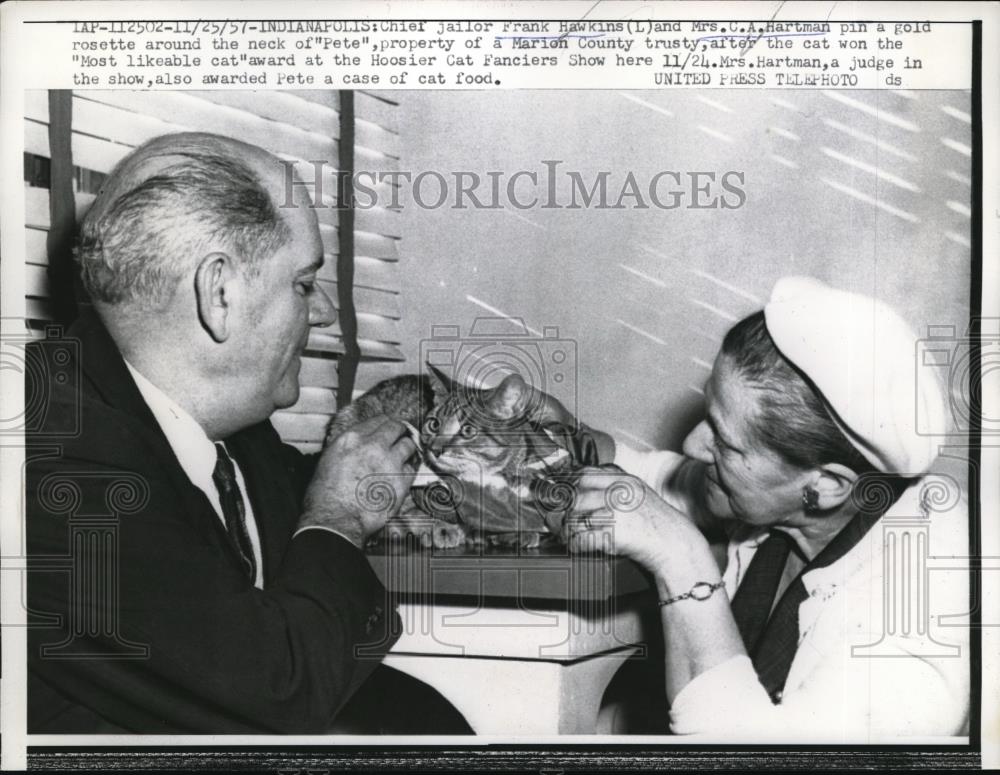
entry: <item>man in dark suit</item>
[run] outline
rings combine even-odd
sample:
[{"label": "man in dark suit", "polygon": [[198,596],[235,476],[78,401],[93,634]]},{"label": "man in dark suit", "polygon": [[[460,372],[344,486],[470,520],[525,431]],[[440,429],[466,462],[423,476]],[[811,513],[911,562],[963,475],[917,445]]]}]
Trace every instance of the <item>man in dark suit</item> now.
[{"label": "man in dark suit", "polygon": [[44,427],[28,439],[27,510],[29,634],[28,731],[34,733],[138,732],[147,733],[316,733],[328,731],[336,714],[394,642],[399,619],[362,554],[363,542],[390,517],[411,482],[413,443],[399,423],[383,418],[367,422],[312,458],[282,444],[267,417],[297,401],[300,357],[311,327],[330,325],[336,312],[315,278],[324,257],[317,222],[303,186],[294,186],[295,207],[285,207],[284,170],[277,158],[257,148],[216,136],[191,133],[156,138],[132,153],[113,172],[81,225],[77,261],[94,309],[81,316],[67,333],[72,358],[49,371],[48,383],[28,386],[46,395]]}]

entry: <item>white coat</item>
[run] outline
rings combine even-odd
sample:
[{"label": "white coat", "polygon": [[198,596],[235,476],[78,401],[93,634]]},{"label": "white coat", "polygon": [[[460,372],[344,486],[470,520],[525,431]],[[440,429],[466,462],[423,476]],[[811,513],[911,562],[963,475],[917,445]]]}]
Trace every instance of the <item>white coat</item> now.
[{"label": "white coat", "polygon": [[[772,703],[747,656],[733,658],[695,677],[676,697],[669,714],[673,733],[728,740],[863,743],[921,737],[967,735],[970,698],[968,613],[970,609],[968,557],[968,507],[953,479],[928,475],[909,488],[857,545],[833,564],[804,573],[803,582],[809,596],[799,607],[799,644],[779,703]],[[618,443],[615,462],[681,510],[693,509],[691,489],[700,463],[669,451],[642,453]],[[767,537],[767,531],[737,525],[730,532],[724,581],[731,600],[758,545]]]}]

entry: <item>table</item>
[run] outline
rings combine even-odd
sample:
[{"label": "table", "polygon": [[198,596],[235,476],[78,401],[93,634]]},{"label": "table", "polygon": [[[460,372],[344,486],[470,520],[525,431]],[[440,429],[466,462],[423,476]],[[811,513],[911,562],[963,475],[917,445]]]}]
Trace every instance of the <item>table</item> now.
[{"label": "table", "polygon": [[644,633],[655,613],[647,578],[631,561],[599,555],[568,555],[563,546],[506,553],[490,549],[409,551],[385,547],[369,555],[369,561],[397,605],[403,624],[401,636],[383,662],[432,686],[459,710],[477,735],[540,736],[559,734],[594,734],[597,730],[599,705],[609,682],[627,658],[644,650]]}]

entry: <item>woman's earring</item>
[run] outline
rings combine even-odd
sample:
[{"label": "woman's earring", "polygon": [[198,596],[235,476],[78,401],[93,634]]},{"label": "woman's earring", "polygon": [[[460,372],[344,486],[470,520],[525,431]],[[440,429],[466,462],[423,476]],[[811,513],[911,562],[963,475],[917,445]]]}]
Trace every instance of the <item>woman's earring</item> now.
[{"label": "woman's earring", "polygon": [[803,489],[802,498],[804,510],[808,513],[814,513],[819,510],[818,499],[819,495],[817,491],[810,487],[804,487]]}]

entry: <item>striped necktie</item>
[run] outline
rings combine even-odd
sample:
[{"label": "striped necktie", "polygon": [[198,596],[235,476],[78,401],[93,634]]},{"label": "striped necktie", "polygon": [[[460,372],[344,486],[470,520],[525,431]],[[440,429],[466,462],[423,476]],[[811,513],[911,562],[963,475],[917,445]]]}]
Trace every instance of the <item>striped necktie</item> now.
[{"label": "striped necktie", "polygon": [[217,488],[227,531],[247,575],[252,584],[256,579],[256,566],[253,549],[246,523],[245,503],[236,476],[235,468],[232,460],[221,443],[216,443],[217,461],[213,474],[213,479]]}]

